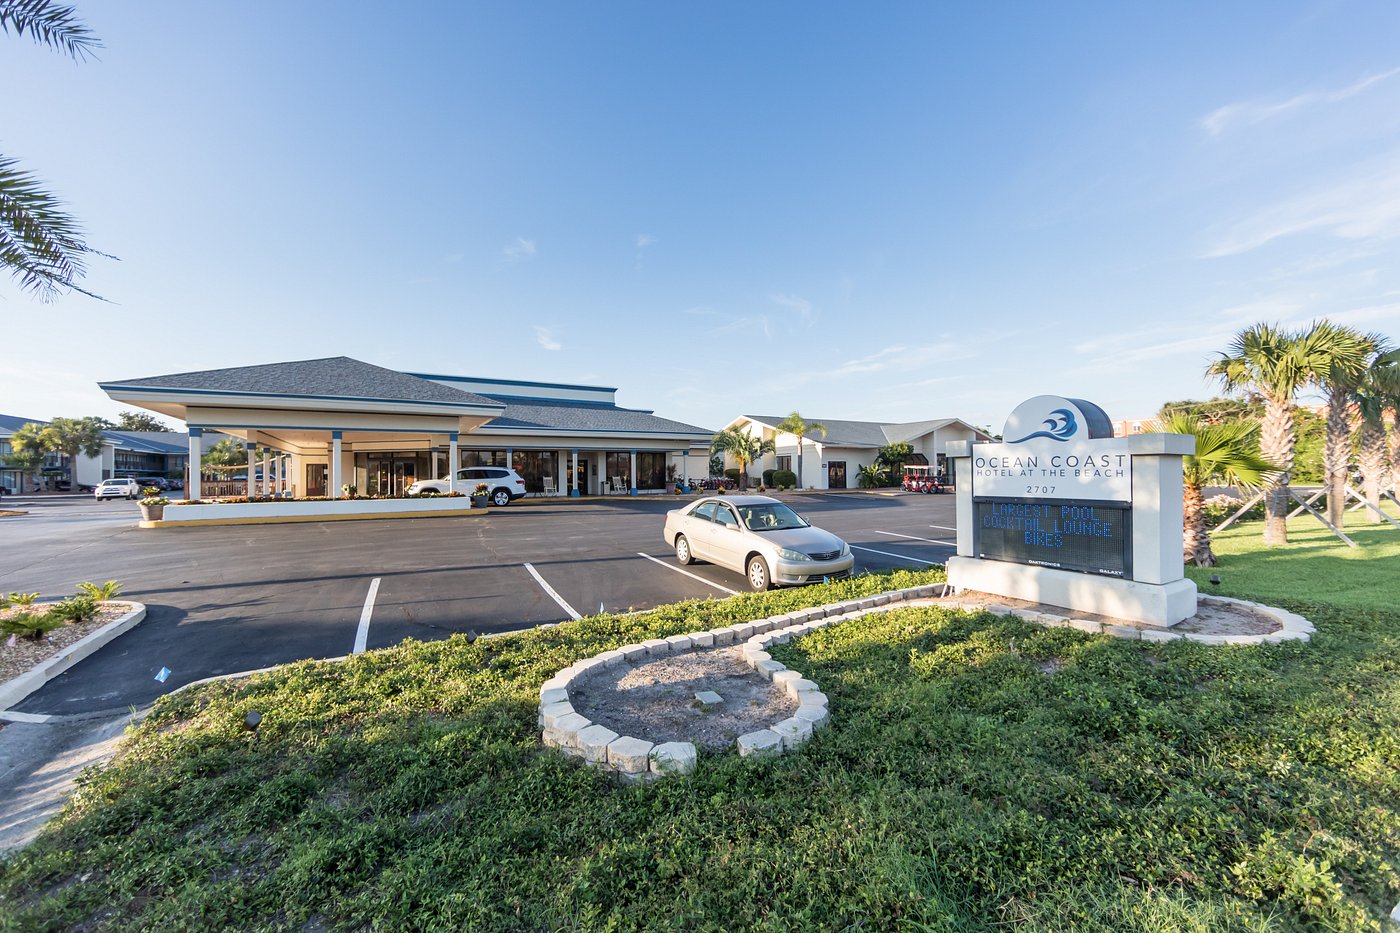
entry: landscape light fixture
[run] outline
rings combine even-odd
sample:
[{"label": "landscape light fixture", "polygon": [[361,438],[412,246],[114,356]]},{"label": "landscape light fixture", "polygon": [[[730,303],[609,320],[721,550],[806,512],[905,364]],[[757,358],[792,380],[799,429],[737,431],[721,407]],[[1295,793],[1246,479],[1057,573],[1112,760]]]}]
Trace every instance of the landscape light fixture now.
[{"label": "landscape light fixture", "polygon": [[1214,586],[1219,586],[1221,582],[1220,576],[1216,574],[1212,574],[1209,578],[1209,583]]},{"label": "landscape light fixture", "polygon": [[246,716],[244,720],[244,728],[249,731],[256,733],[260,725],[262,717],[260,713],[256,711],[250,711]]}]

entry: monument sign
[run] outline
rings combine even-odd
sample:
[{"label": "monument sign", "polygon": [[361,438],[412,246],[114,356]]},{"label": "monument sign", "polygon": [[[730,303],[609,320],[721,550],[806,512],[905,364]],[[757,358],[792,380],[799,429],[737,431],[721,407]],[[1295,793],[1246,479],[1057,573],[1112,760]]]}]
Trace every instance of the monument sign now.
[{"label": "monument sign", "polygon": [[1084,400],[1042,395],[1020,404],[1007,420],[1001,443],[949,445],[948,455],[955,463],[958,524],[958,556],[948,562],[948,580],[956,589],[970,589],[1161,625],[1169,625],[1195,614],[1196,586],[1184,577],[1181,558],[1182,510],[1181,455],[1194,451],[1194,439],[1186,435],[1150,434],[1114,439],[1109,419],[1100,407]]}]

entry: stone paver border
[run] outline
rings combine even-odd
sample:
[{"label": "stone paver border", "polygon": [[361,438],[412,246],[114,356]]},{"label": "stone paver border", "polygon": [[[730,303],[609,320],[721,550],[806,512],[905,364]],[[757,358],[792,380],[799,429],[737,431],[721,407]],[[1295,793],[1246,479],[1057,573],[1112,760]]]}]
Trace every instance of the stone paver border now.
[{"label": "stone paver border", "polygon": [[933,598],[944,594],[945,584],[931,584],[797,611],[705,631],[650,640],[606,651],[559,671],[540,687],[539,723],[544,744],[616,774],[624,781],[635,783],[693,771],[699,754],[692,742],[655,743],[644,738],[621,735],[576,713],[569,700],[568,687],[575,678],[596,669],[713,646],[743,643],[743,660],[758,674],[779,685],[800,705],[792,716],[737,738],[736,747],[742,757],[761,757],[781,754],[800,746],[829,721],[828,700],[815,683],[771,658],[766,649],[811,631],[912,600]]},{"label": "stone paver border", "polygon": [[1209,645],[1249,645],[1272,644],[1293,640],[1308,642],[1316,627],[1307,619],[1282,609],[1244,600],[1220,596],[1200,596],[1200,603],[1218,602],[1243,606],[1277,621],[1282,628],[1274,632],[1254,634],[1211,634],[1177,631],[1167,628],[1116,624],[1088,619],[1078,619],[1055,613],[969,601],[960,601],[955,597],[941,601],[941,605],[970,612],[984,611],[999,615],[1014,615],[1025,621],[1049,627],[1068,627],[1091,634],[1103,634],[1126,639],[1159,642],[1187,640]]},{"label": "stone paver border", "polygon": [[1262,634],[1213,635],[1108,623],[1009,606],[980,604],[949,597],[947,584],[932,584],[806,609],[709,630],[651,640],[606,651],[565,668],[543,683],[540,690],[539,721],[544,745],[618,775],[624,782],[635,783],[693,771],[697,760],[696,746],[687,742],[654,743],[644,738],[621,735],[575,712],[567,690],[574,679],[594,669],[717,645],[743,643],[742,658],[757,673],[781,687],[800,704],[792,716],[738,737],[735,743],[739,756],[759,758],[780,755],[799,747],[829,722],[828,699],[816,683],[772,658],[767,649],[824,627],[873,613],[882,613],[917,600],[923,605],[1015,616],[1029,622],[1050,627],[1069,627],[1083,632],[1142,641],[1161,642],[1183,639],[1210,645],[1255,645],[1293,640],[1308,641],[1315,628],[1309,620],[1286,610],[1228,597],[1211,596],[1200,599],[1242,605],[1279,621],[1280,630]]}]

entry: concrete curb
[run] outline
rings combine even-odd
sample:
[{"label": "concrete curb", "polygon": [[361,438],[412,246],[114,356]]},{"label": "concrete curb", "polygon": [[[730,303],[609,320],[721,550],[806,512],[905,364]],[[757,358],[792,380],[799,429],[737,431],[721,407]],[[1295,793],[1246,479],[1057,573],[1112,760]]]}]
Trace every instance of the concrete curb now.
[{"label": "concrete curb", "polygon": [[146,617],[146,605],[123,600],[117,601],[131,606],[130,610],[115,620],[60,651],[24,673],[0,685],[0,711],[7,710],[80,661],[86,658],[141,622]]}]

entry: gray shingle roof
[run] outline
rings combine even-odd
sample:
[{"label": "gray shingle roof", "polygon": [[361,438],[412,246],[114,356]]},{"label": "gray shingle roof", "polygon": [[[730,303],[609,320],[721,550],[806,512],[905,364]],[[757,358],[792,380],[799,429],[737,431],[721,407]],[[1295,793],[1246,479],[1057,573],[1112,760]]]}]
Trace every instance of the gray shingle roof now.
[{"label": "gray shingle roof", "polygon": [[607,405],[586,405],[575,403],[557,404],[507,401],[505,411],[484,426],[487,431],[493,429],[516,430],[558,430],[588,432],[622,432],[634,434],[688,435],[707,438],[714,433],[706,429],[656,416],[648,412],[620,408]]},{"label": "gray shingle roof", "polygon": [[143,432],[107,430],[102,433],[119,448],[141,452],[167,454],[180,454],[188,452],[188,434],[181,432]]},{"label": "gray shingle roof", "polygon": [[[887,423],[816,418],[807,418],[807,422],[823,424],[827,430],[825,438],[818,432],[808,433],[808,439],[832,446],[843,447],[881,447],[894,442],[909,440],[958,421],[956,417],[904,423]],[[772,416],[744,415],[750,420],[773,426],[781,422],[787,416]]]},{"label": "gray shingle roof", "polygon": [[4,432],[8,435],[27,423],[34,423],[43,426],[49,423],[38,419],[29,419],[16,416],[12,416],[0,414],[0,431]]},{"label": "gray shingle roof", "polygon": [[103,387],[144,387],[294,396],[450,403],[494,407],[500,404],[486,397],[342,356],[336,357],[181,373],[102,383]]}]

